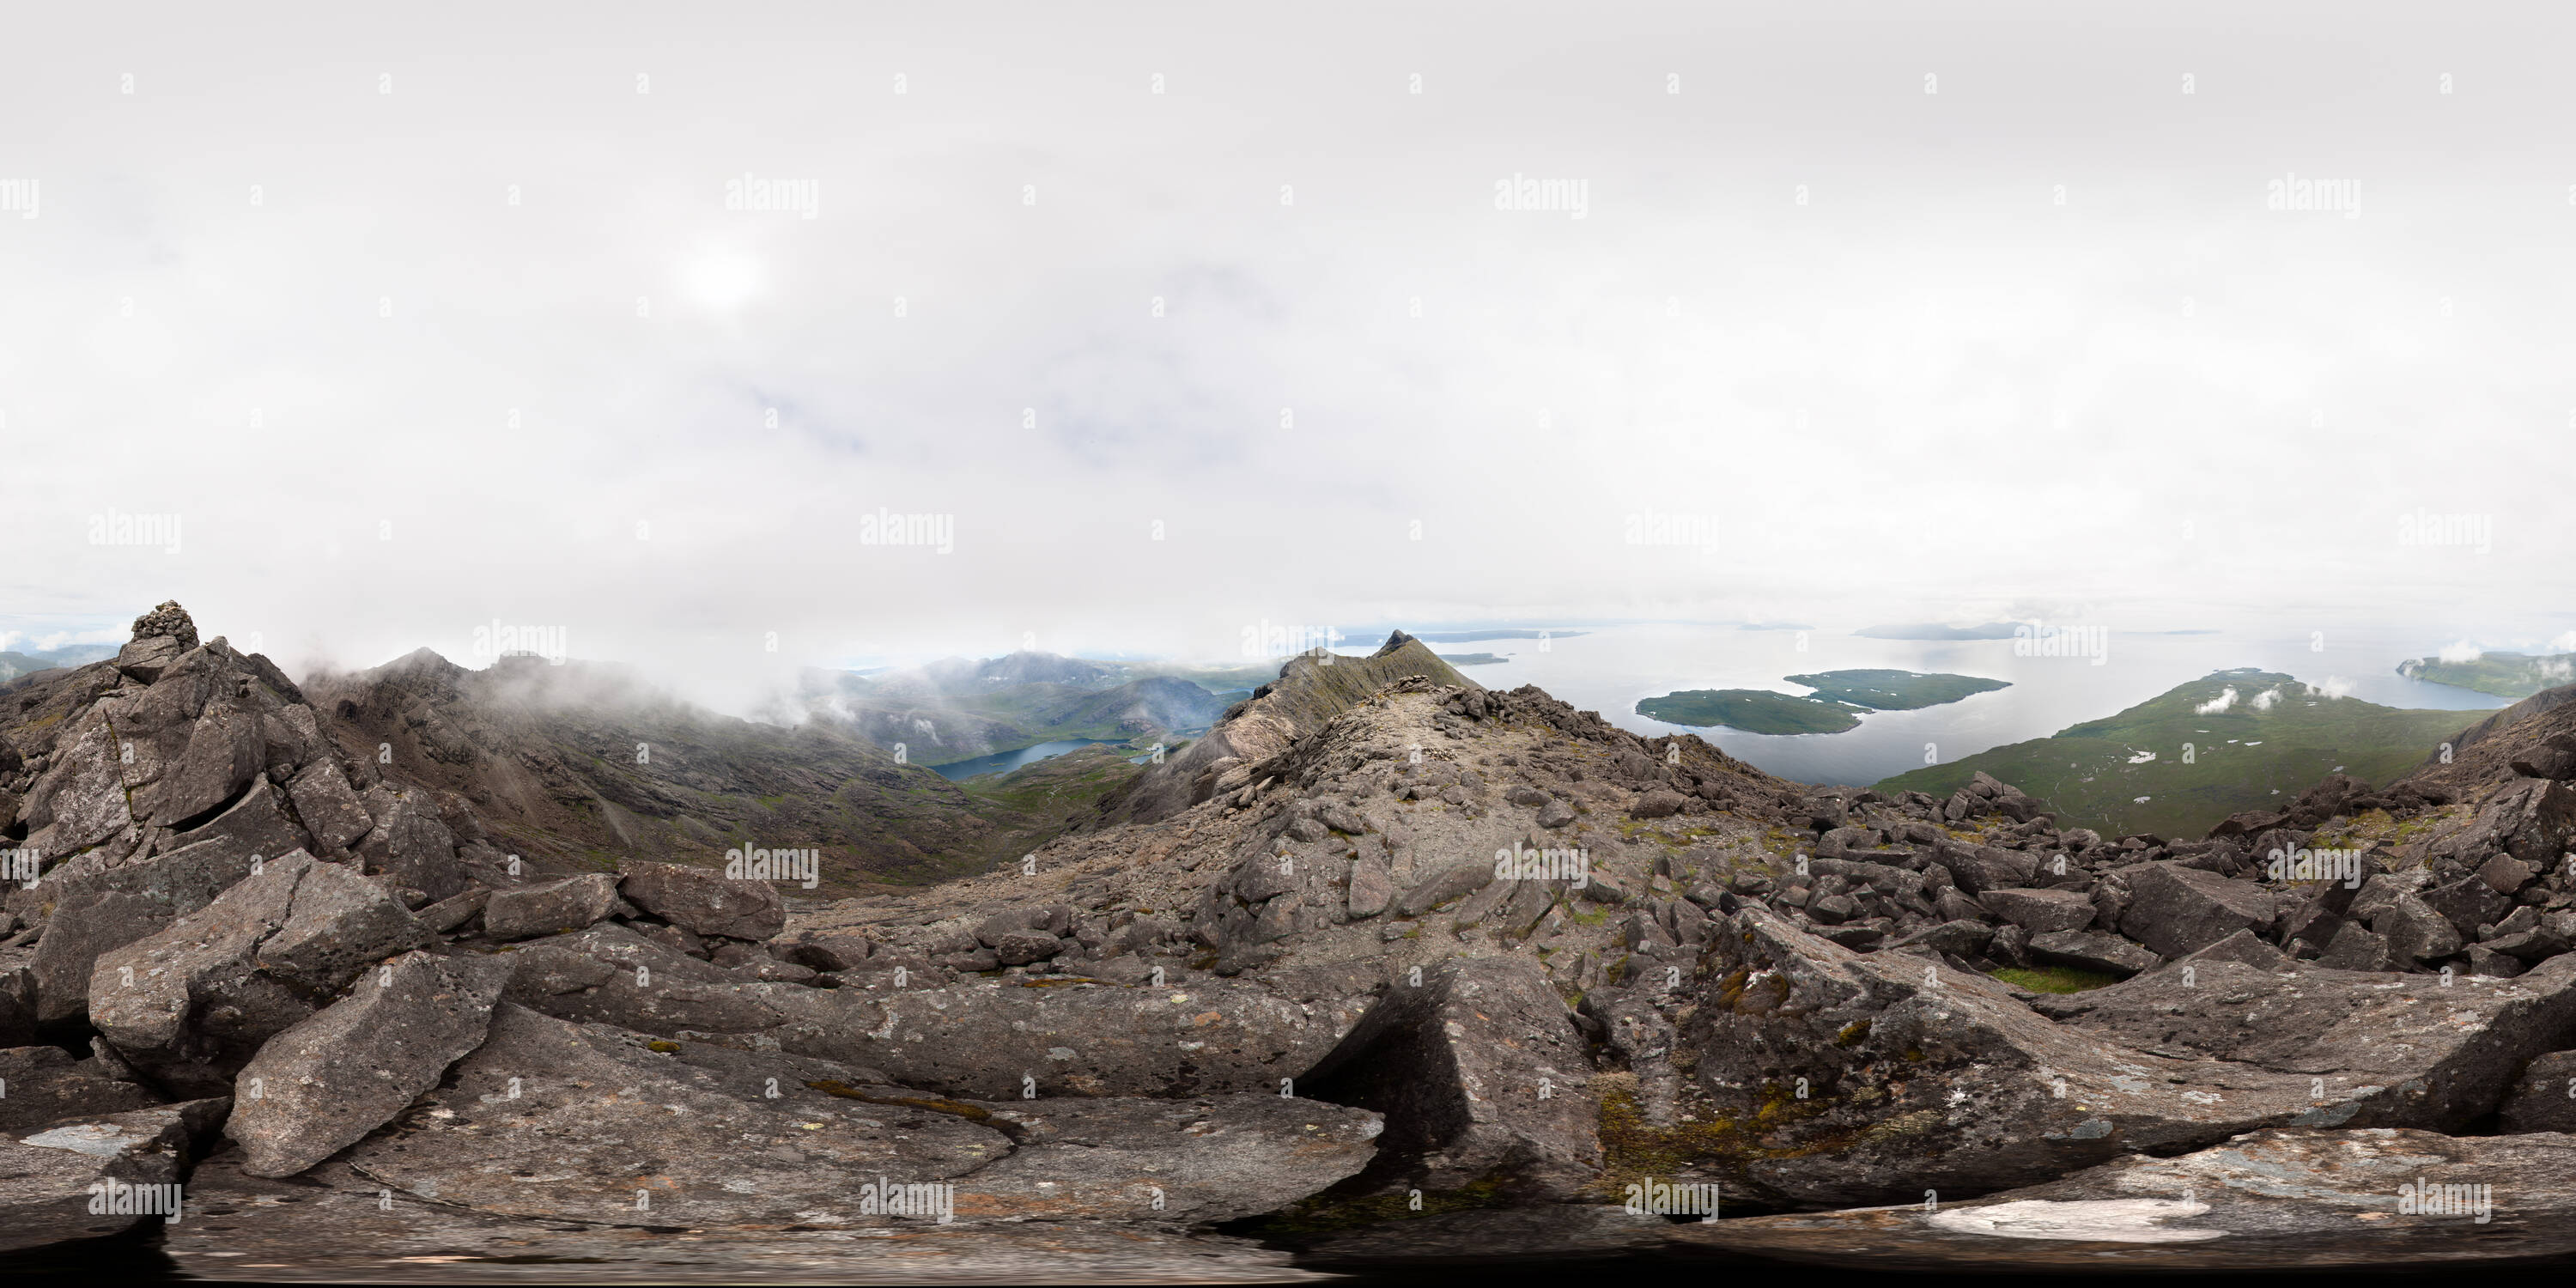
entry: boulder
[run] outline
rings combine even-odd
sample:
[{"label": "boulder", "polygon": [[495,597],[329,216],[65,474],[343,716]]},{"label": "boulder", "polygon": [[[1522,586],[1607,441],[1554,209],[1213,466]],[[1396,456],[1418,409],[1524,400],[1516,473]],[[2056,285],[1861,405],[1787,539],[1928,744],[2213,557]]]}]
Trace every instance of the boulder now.
[{"label": "boulder", "polygon": [[872,1183],[949,1186],[947,1212],[920,1212],[921,1222],[1099,1219],[1197,1223],[1248,1217],[1287,1205],[1361,1170],[1380,1127],[1375,1114],[1267,1093],[1165,1100],[956,1100],[884,1084],[875,1071],[811,1058],[686,1042],[652,1042],[613,1029],[562,1022],[503,1004],[483,1046],[394,1130],[359,1144],[348,1157],[356,1172],[445,1203],[511,1215],[618,1221],[886,1225],[900,1218],[866,1210]]},{"label": "boulder", "polygon": [[388,956],[429,943],[434,938],[389,890],[343,864],[311,862],[295,885],[289,918],[258,946],[256,959],[260,969],[327,994],[345,987],[369,966]]},{"label": "boulder", "polygon": [[1659,789],[1645,792],[1630,811],[1632,818],[1649,819],[1667,817],[1679,812],[1687,803],[1687,798],[1673,791]]},{"label": "boulder", "polygon": [[835,930],[805,933],[792,940],[773,942],[773,950],[783,959],[818,971],[841,972],[856,970],[864,964],[875,949],[874,943],[856,931]]},{"label": "boulder", "polygon": [[280,1177],[298,1174],[388,1122],[437,1084],[447,1068],[480,1044],[512,966],[507,957],[440,957],[416,950],[394,960],[377,976],[362,980],[343,998],[269,1040],[240,1072],[226,1135],[244,1147],[243,1169],[252,1176]]},{"label": "boulder", "polygon": [[2494,795],[2480,810],[2469,834],[2472,839],[2466,857],[2481,863],[2497,849],[2535,868],[2545,870],[2557,865],[2563,853],[2576,843],[2576,788],[2563,781],[2541,779],[2521,782]]},{"label": "boulder", "polygon": [[2169,861],[2131,866],[2114,874],[2124,879],[2132,897],[2119,921],[2120,932],[2165,957],[2179,957],[2217,942],[2242,929],[2267,930],[2274,921],[2275,909],[2271,895],[2263,887]]},{"label": "boulder", "polygon": [[717,935],[748,940],[767,940],[785,927],[786,913],[783,899],[773,887],[764,882],[730,879],[717,872],[676,864],[642,863],[627,865],[618,890],[637,907],[658,918],[699,935]]},{"label": "boulder", "polygon": [[2315,963],[2322,968],[2355,972],[2382,972],[2394,969],[2397,961],[2386,937],[2372,931],[2358,922],[2344,922],[2334,933]]},{"label": "boulder", "polygon": [[2026,887],[2038,876],[2039,856],[2026,852],[2009,850],[1987,845],[1965,845],[1945,840],[1936,846],[1934,860],[1948,871],[1960,889],[1973,896],[1990,890]]},{"label": "boulder", "polygon": [[[142,940],[100,956],[92,972],[89,1003],[90,1020],[117,1053],[161,1082],[185,1093],[228,1088],[234,1072],[269,1039],[310,1015],[365,964],[419,942],[423,935],[407,916],[388,915],[375,884],[298,851],[267,864],[204,907]],[[378,900],[358,896],[352,885],[372,889]]]},{"label": "boulder", "polygon": [[2115,935],[2083,931],[2058,931],[2031,935],[2026,952],[2038,964],[2098,972],[2124,978],[2157,966],[2163,960],[2154,953]]},{"label": "boulder", "polygon": [[25,846],[47,856],[70,855],[132,831],[137,824],[130,810],[115,732],[103,714],[92,714],[77,730],[58,739],[53,759],[31,787],[20,809],[23,824],[31,829]]},{"label": "boulder", "polygon": [[192,645],[184,645],[175,639],[163,636],[133,639],[120,649],[114,663],[121,674],[137,682],[148,685],[158,681]]},{"label": "boulder", "polygon": [[[191,1140],[212,1130],[223,1115],[225,1103],[221,1098],[63,1120],[24,1136],[14,1131],[0,1138],[0,1253],[65,1241],[122,1234],[150,1216],[136,1210],[138,1198],[165,1198],[168,1192],[130,1187],[177,1187],[186,1170]],[[105,1211],[92,1213],[93,1200],[103,1200]],[[189,1215],[182,1195],[180,1216]]]},{"label": "boulder", "polygon": [[2077,1031],[2147,1051],[2282,1071],[2322,1081],[2319,1109],[2305,1125],[2457,1130],[2493,1110],[2522,1066],[2536,1055],[2576,1044],[2576,956],[2554,960],[2514,979],[2463,978],[2445,987],[2437,977],[2353,972],[2310,967],[2288,972],[2231,961],[2195,957],[2188,982],[2180,961],[2109,987],[2041,1000],[2035,1008]]},{"label": "boulder", "polygon": [[1417,917],[1435,908],[1483,889],[1495,879],[1494,865],[1489,862],[1472,861],[1439,869],[1420,879],[1397,899],[1394,905],[1394,915],[1408,918]]},{"label": "boulder", "polygon": [[742,977],[610,922],[576,933],[520,943],[506,954],[515,968],[505,997],[512,1002],[560,1019],[601,1022],[649,1034],[765,1032],[785,1022],[786,1015],[746,988]]},{"label": "boulder", "polygon": [[1368,858],[1352,864],[1348,889],[1348,912],[1355,919],[1373,917],[1385,910],[1393,899],[1394,891],[1388,867],[1382,859]]},{"label": "boulder", "polygon": [[2500,1106],[2500,1124],[2505,1133],[2555,1132],[2576,1134],[2576,1051],[2557,1051],[2533,1057],[2519,1072]]},{"label": "boulder", "polygon": [[756,1001],[786,1018],[759,1035],[794,1053],[880,1068],[893,1081],[956,1096],[1005,1099],[1033,1088],[1038,1095],[1192,1096],[1245,1091],[1278,1092],[1283,1079],[1302,1079],[1358,1018],[1364,999],[1295,1001],[1263,987],[1201,977],[1163,988],[1085,982],[993,980],[952,987],[882,991],[751,984],[734,986],[734,995]]},{"label": "boulder", "polygon": [[496,892],[489,896],[481,913],[487,937],[505,942],[580,931],[607,918],[619,896],[618,878],[604,873],[588,873]]},{"label": "boulder", "polygon": [[[2481,875],[2472,875],[2446,885],[2425,890],[2418,896],[2423,904],[2447,920],[2462,940],[2475,939],[2481,926],[2500,921],[2515,905],[2509,894],[2497,892]],[[2519,860],[2502,857],[2489,863],[2521,866]]]},{"label": "boulder", "polygon": [[1010,1137],[988,1124],[938,1106],[837,1096],[810,1083],[860,1090],[873,1082],[866,1071],[784,1056],[714,1051],[706,1068],[681,1057],[695,1043],[655,1042],[616,1029],[559,1020],[505,1003],[494,1010],[484,1042],[392,1127],[360,1141],[346,1156],[352,1170],[393,1189],[486,1213],[619,1224],[860,1223],[862,1178],[914,1185],[948,1183],[1011,1151]]},{"label": "boulder", "polygon": [[221,699],[207,703],[188,733],[184,750],[162,771],[157,782],[135,791],[135,800],[147,820],[162,826],[176,826],[231,800],[264,768],[264,747],[258,716]]},{"label": "boulder", "polygon": [[210,838],[159,858],[42,883],[40,889],[53,905],[30,966],[39,1020],[48,1023],[70,1020],[86,1013],[91,976],[98,957],[152,935],[186,915],[201,909],[252,871],[253,853],[232,838]]},{"label": "boulder", "polygon": [[2194,1148],[2267,1123],[2288,1121],[2309,1108],[2309,1080],[2273,1070],[2142,1051],[2052,1022],[2017,1000],[1998,982],[1907,953],[1855,954],[1802,931],[1769,911],[1750,904],[1718,928],[1681,1035],[1680,1065],[1692,1068],[1706,1129],[1634,1140],[1627,1146],[1666,1170],[1685,1165],[1758,1202],[1807,1204],[1918,1201],[1926,1188],[1970,1192],[2033,1182],[2129,1153]]},{"label": "boulder", "polygon": [[1373,1157],[1383,1122],[1370,1111],[1267,1091],[1166,1100],[1113,1097],[964,1102],[988,1115],[979,1119],[1011,1137],[1011,1151],[957,1181],[956,1212],[962,1220],[1114,1220],[1209,1224],[1274,1212],[1360,1172]]},{"label": "boulder", "polygon": [[111,1114],[157,1106],[161,1098],[142,1086],[125,1079],[98,1058],[79,1060],[57,1046],[35,1046],[0,1049],[0,1086],[5,1086],[5,1095],[0,1095],[0,1133],[17,1136],[64,1117]]},{"label": "boulder", "polygon": [[1997,888],[1979,896],[1979,903],[1993,915],[2037,934],[2083,930],[2094,921],[2096,910],[2088,895],[2080,891],[2056,889]]},{"label": "boulder", "polygon": [[2042,1185],[1958,1201],[1949,1196],[1881,1209],[1755,1217],[1673,1229],[1677,1244],[1849,1269],[1993,1273],[2039,1271],[2094,1275],[2106,1272],[2266,1271],[2377,1268],[2461,1273],[2485,1262],[2508,1275],[2516,1265],[2576,1253],[2576,1190],[2564,1182],[2576,1164],[2576,1140],[2556,1135],[2454,1138],[2416,1130],[2271,1129],[2178,1157],[2129,1156]]},{"label": "boulder", "polygon": [[469,872],[458,859],[456,838],[425,791],[416,789],[370,789],[371,803],[381,790],[384,802],[374,817],[374,826],[356,847],[371,871],[391,877],[397,885],[422,891],[432,901],[446,900],[464,892]]},{"label": "boulder", "polygon": [[1374,1110],[1387,1118],[1380,1159],[1360,1184],[1369,1191],[1457,1192],[1476,1185],[1527,1199],[1573,1201],[1598,1183],[1602,1164],[1598,1106],[1581,1035],[1542,966],[1530,958],[1511,956],[1450,961],[1399,980],[1301,1081],[1299,1093]]},{"label": "boulder", "polygon": [[373,830],[374,824],[361,805],[356,794],[337,765],[327,757],[316,759],[290,780],[287,792],[297,814],[318,844],[328,850],[338,850],[360,842]]},{"label": "boulder", "polygon": [[2387,941],[2389,952],[2401,964],[2423,963],[2449,957],[2461,951],[2464,941],[2458,929],[2445,917],[2414,895],[2401,895],[2371,920],[2371,929]]}]

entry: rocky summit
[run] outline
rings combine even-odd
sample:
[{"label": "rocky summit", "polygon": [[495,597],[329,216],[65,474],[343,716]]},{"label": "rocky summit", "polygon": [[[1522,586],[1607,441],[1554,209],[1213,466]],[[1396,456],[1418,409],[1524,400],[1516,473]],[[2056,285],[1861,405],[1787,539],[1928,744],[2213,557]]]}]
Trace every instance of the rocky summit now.
[{"label": "rocky summit", "polygon": [[[459,1261],[574,1259],[589,1277],[1291,1280],[1316,1269],[1658,1253],[1932,1269],[2442,1267],[2569,1253],[2576,1172],[2576,740],[2576,689],[2526,698],[2392,784],[2331,777],[2278,809],[2234,815],[2203,837],[2111,836],[2061,827],[2046,802],[1982,774],[1950,797],[1811,787],[1774,778],[1693,737],[1639,738],[1533,688],[1481,689],[1400,632],[1370,658],[1300,656],[1197,740],[1043,830],[1002,830],[865,742],[616,705],[505,666],[469,673],[430,655],[301,684],[162,603],[113,659],[34,673],[0,688],[0,826],[11,876],[0,924],[0,1246],[148,1239],[194,1276],[401,1279]],[[717,857],[710,817],[879,864],[853,898]],[[596,748],[659,739],[669,753],[610,764]]]}]

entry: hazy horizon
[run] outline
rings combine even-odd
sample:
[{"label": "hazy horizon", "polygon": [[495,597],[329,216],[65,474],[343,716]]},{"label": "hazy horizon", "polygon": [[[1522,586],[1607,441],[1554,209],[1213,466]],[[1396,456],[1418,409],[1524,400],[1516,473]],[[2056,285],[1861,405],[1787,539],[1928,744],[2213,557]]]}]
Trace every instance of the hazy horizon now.
[{"label": "hazy horizon", "polygon": [[2134,629],[2412,630],[2423,645],[2533,646],[2568,631],[2564,486],[2534,451],[2576,422],[2576,392],[2555,371],[2571,274],[2556,15],[2355,5],[2071,14],[2047,5],[1617,6],[1579,43],[1544,6],[1223,14],[1177,6],[1111,25],[1032,5],[859,12],[791,5],[728,17],[722,42],[685,6],[633,6],[611,31],[575,15],[468,4],[421,16],[282,6],[223,23],[140,25],[69,11],[29,16],[26,46],[95,50],[22,68],[0,87],[17,138],[0,152],[0,262],[16,307],[0,312],[0,528],[11,550],[0,632],[114,642],[132,615],[166,598],[290,665],[371,666],[423,646],[468,663],[476,626],[533,623],[724,707],[777,668],[1045,649],[1224,659],[1247,627],[1600,620],[1799,621],[1823,628],[2013,617]]}]

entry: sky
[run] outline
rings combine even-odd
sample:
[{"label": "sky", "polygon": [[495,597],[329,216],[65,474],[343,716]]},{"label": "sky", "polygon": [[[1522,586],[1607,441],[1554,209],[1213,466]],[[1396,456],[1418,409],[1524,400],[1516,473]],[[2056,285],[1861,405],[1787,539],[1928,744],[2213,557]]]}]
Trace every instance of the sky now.
[{"label": "sky", "polygon": [[629,660],[701,692],[801,665],[1030,647],[1225,657],[1272,627],[1635,619],[1865,624],[2028,617],[2149,629],[2360,622],[2497,647],[2570,629],[2568,458],[2576,427],[2576,83],[2560,64],[2576,19],[2543,6],[2314,4],[466,5],[403,12],[344,6],[55,6],[17,16],[0,76],[0,643],[122,640],[128,619],[163,598],[290,665],[370,665],[425,645],[472,664],[519,630],[586,657]]}]

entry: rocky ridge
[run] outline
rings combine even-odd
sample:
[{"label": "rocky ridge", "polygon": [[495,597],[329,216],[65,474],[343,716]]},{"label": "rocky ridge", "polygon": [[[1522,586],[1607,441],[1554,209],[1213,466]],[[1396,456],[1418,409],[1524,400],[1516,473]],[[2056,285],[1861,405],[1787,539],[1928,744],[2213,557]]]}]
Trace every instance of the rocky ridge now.
[{"label": "rocky ridge", "polygon": [[[612,874],[511,861],[467,794],[417,783],[332,741],[298,687],[162,606],[115,661],[0,688],[0,810],[42,873],[7,897],[13,933],[0,950],[0,1056],[32,1108],[4,1143],[29,1159],[78,1138],[80,1168],[187,1183],[252,1239],[344,1263],[349,1251],[274,1200],[282,1184],[328,1205],[399,1193],[410,1247],[688,1226],[721,1241],[787,1222],[827,1232],[911,1231],[1043,1222],[1097,1256],[1089,1231],[1131,1230],[1173,1259],[1276,1264],[1213,1225],[1238,1221],[1323,1263],[1711,1244],[1794,1258],[1865,1224],[1939,1259],[2087,1202],[2084,1230],[2152,1265],[2256,1265],[2315,1246],[2319,1225],[2161,1192],[2187,1173],[2206,1195],[2270,1152],[2382,1147],[2477,1161],[2495,1116],[2534,1133],[2492,1166],[2544,1170],[2554,1061],[2576,1045],[2569,734],[2551,705],[2482,737],[2510,774],[2420,773],[2380,791],[2344,778],[2194,839],[2062,831],[2036,800],[1987,778],[1947,798],[1810,788],[1769,777],[1693,737],[1641,739],[1529,688],[1499,694],[1420,668],[1400,634],[1365,668],[1300,659],[1213,733],[1109,802],[1094,825],[967,880],[823,904],[691,866],[633,860]],[[1710,1227],[1638,1224],[1622,1201],[1713,1184],[1734,1212],[1782,1214]],[[68,1159],[0,1188],[26,1244],[73,1236],[55,1216]],[[1914,1202],[1927,1191],[1975,1216],[1920,1228],[1818,1209]],[[2363,1246],[2398,1262],[2478,1254],[2420,1231]],[[2396,1210],[2353,1188],[2354,1213]]]}]

